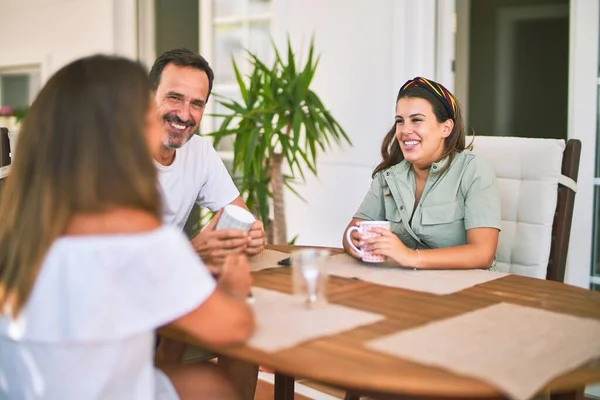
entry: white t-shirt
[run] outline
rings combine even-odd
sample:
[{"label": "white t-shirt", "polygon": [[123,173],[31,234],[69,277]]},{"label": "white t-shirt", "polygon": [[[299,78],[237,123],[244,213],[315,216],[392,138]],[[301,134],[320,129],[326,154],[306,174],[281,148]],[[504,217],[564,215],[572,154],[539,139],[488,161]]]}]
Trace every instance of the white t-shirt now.
[{"label": "white t-shirt", "polygon": [[176,149],[174,162],[170,165],[164,166],[155,162],[158,172],[159,185],[163,199],[163,219],[164,223],[183,229],[194,204],[194,202],[215,212],[230,203],[239,196],[239,192],[233,182],[225,166],[210,142],[210,141],[195,134],[183,147]]},{"label": "white t-shirt", "polygon": [[54,400],[111,399],[120,400],[177,399],[177,395],[163,373],[153,368],[154,330],[194,309],[206,300],[216,288],[214,280],[191,247],[186,237],[174,227],[163,226],[151,232],[135,234],[64,237],[57,239],[48,251],[30,297],[16,321],[0,315],[0,399],[23,400],[37,399]]}]

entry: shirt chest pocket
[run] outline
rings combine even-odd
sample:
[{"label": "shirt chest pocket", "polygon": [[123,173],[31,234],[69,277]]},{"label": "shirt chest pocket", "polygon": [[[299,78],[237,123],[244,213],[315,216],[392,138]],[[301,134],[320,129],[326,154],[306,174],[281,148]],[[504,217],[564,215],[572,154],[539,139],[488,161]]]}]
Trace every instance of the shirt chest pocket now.
[{"label": "shirt chest pocket", "polygon": [[391,231],[397,235],[404,244],[412,248],[416,247],[415,240],[407,230],[403,222],[403,214],[404,216],[406,211],[403,204],[398,205],[395,199],[390,195],[385,197],[384,203],[385,209],[385,219],[390,222]]},{"label": "shirt chest pocket", "polygon": [[384,196],[385,219],[393,223],[397,223],[401,222],[402,218],[400,210],[392,195],[388,194]]},{"label": "shirt chest pocket", "polygon": [[432,248],[441,248],[461,245],[466,243],[466,233],[464,225],[464,204],[459,201],[454,202],[422,207],[420,238]]},{"label": "shirt chest pocket", "polygon": [[454,202],[434,205],[424,206],[422,208],[422,215],[421,222],[423,226],[449,224],[464,219],[465,212],[464,205],[459,200]]}]

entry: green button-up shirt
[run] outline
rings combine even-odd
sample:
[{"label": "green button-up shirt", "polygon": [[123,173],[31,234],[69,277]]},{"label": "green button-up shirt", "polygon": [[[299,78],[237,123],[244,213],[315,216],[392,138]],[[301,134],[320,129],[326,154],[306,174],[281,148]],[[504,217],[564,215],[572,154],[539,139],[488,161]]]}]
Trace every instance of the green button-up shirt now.
[{"label": "green button-up shirt", "polygon": [[415,209],[415,177],[409,162],[404,160],[398,164],[378,173],[373,180],[370,188],[354,217],[367,220],[387,220],[391,222],[391,229],[408,248],[431,249],[457,246],[467,244],[466,231],[473,228],[484,227],[501,228],[501,207],[499,189],[494,170],[490,164],[481,156],[466,150],[456,155],[449,169],[443,175],[438,173],[449,159],[446,158],[432,165],[420,200]]}]

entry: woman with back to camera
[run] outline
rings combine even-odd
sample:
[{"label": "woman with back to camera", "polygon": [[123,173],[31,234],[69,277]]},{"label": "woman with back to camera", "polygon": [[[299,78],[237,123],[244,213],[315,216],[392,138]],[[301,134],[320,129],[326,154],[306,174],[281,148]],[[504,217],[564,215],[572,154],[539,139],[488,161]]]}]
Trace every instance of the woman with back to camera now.
[{"label": "woman with back to camera", "polygon": [[[357,247],[392,260],[400,266],[421,269],[481,269],[494,268],[494,260],[501,224],[499,190],[495,174],[491,166],[484,158],[471,152],[466,142],[466,133],[459,104],[453,95],[442,85],[421,76],[405,82],[397,95],[395,124],[385,137],[381,146],[382,160],[374,170],[371,187],[346,230],[362,221],[389,221],[391,230],[373,229],[381,235],[362,240],[356,230],[351,236],[352,243]],[[359,254],[351,248],[344,234],[344,249],[353,257],[360,258]]]},{"label": "woman with back to camera", "polygon": [[0,200],[0,398],[73,400],[90,399],[230,399],[236,397],[227,381],[210,366],[174,366],[161,371],[153,367],[154,330],[168,323],[202,342],[222,346],[243,343],[254,330],[253,314],[245,301],[250,285],[249,265],[244,256],[234,256],[227,260],[219,281],[215,282],[182,233],[161,224],[161,206],[152,156],[158,151],[163,138],[146,72],[135,62],[113,56],[91,56],[69,63],[51,77],[33,103],[20,133],[18,153]]}]

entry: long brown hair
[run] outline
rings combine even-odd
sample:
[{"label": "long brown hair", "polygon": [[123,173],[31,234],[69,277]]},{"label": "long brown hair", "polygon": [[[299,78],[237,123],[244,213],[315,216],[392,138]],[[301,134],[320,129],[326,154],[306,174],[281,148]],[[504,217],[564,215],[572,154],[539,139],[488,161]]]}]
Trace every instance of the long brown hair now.
[{"label": "long brown hair", "polygon": [[[454,126],[449,136],[444,139],[444,152],[440,160],[448,156],[449,160],[439,172],[439,174],[443,174],[451,165],[456,153],[461,152],[466,149],[471,149],[472,142],[467,147],[466,142],[466,133],[460,104],[452,94],[440,85],[432,81],[428,81],[423,78],[416,78],[404,84],[398,94],[396,103],[402,98],[422,98],[430,103],[438,123],[442,123],[451,118],[454,122]],[[379,172],[400,163],[404,158],[398,142],[396,139],[396,125],[395,123],[385,136],[381,146],[381,151],[382,161],[377,165],[372,174],[373,179],[378,172]],[[418,79],[422,79],[443,88],[445,97],[452,99],[453,103],[450,108],[441,96],[437,96],[420,83],[409,84]]]},{"label": "long brown hair", "polygon": [[18,315],[30,295],[41,264],[52,242],[63,234],[71,217],[77,213],[99,213],[115,207],[124,207],[142,210],[160,218],[161,206],[156,183],[156,173],[145,136],[146,118],[150,105],[150,84],[145,70],[140,64],[120,57],[97,55],[80,59],[65,66],[50,78],[33,103],[23,124],[13,165],[0,198],[0,314]]}]

